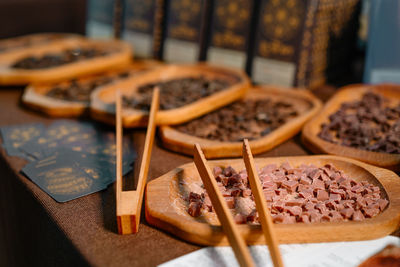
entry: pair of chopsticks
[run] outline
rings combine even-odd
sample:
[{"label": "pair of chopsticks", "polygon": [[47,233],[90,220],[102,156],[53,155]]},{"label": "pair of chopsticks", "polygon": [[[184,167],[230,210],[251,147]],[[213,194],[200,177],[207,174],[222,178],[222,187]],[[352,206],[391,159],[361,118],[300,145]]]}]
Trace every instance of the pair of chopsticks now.
[{"label": "pair of chopsticks", "polygon": [[137,233],[139,228],[142,202],[143,198],[144,190],[148,174],[152,148],[154,140],[156,125],[156,114],[159,108],[159,88],[156,87],[153,92],[152,100],[144,148],[136,190],[126,191],[122,191],[122,110],[122,105],[121,94],[117,90],[116,97],[116,152],[116,210],[118,229],[119,234],[128,234]]},{"label": "pair of chopsticks", "polygon": [[[195,144],[194,149],[194,162],[213,205],[219,220],[238,261],[241,266],[255,266],[245,242],[239,231],[226,203],[217,185],[217,183],[208,165],[203,152],[199,144]],[[278,246],[277,240],[273,228],[273,222],[263,194],[261,184],[255,166],[249,143],[246,138],[243,143],[243,156],[252,192],[254,197],[262,228],[270,253],[273,263],[275,267],[283,266],[283,264]]]}]

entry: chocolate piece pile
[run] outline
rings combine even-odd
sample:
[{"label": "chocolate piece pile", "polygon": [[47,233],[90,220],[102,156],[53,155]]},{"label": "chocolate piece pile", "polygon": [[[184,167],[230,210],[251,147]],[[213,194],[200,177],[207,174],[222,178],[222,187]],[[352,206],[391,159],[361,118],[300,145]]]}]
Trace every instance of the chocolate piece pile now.
[{"label": "chocolate piece pile", "polygon": [[360,101],[346,102],[342,104],[339,110],[329,116],[329,122],[322,124],[321,129],[318,135],[322,140],[341,145],[376,152],[380,152],[396,154],[400,154],[400,102],[397,106],[391,107],[387,106],[387,99],[378,94],[370,92],[364,94]]},{"label": "chocolate piece pile", "polygon": [[153,89],[157,86],[160,88],[160,109],[165,110],[178,108],[196,101],[200,99],[221,91],[225,89],[230,85],[227,81],[216,79],[209,79],[202,77],[194,77],[175,79],[164,82],[153,83],[144,85],[138,88],[137,94],[130,97],[124,96],[123,99],[124,106],[147,111],[150,110]]},{"label": "chocolate piece pile", "polygon": [[[330,163],[320,168],[313,165],[304,165],[294,168],[287,162],[278,167],[274,164],[267,165],[258,171],[264,194],[274,222],[286,224],[300,222],[309,223],[318,222],[359,221],[376,216],[387,207],[388,201],[381,197],[380,188],[365,181],[359,182],[347,177],[343,172],[338,170]],[[246,170],[237,172],[231,167],[224,168],[216,167],[213,172],[219,188],[232,212],[237,223],[258,223],[258,215],[248,180]],[[194,217],[200,216],[204,212],[214,212],[207,192],[200,186],[200,190],[190,193],[186,200],[189,202],[188,213]]]},{"label": "chocolate piece pile", "polygon": [[76,80],[72,80],[67,84],[56,86],[50,89],[46,94],[46,96],[67,101],[90,102],[90,95],[93,90],[99,87],[110,83],[116,80],[121,79],[128,77],[131,73],[124,71],[124,72],[113,74],[101,76],[87,82],[80,82]]},{"label": "chocolate piece pile", "polygon": [[77,48],[75,49],[68,49],[58,53],[49,53],[39,57],[32,56],[23,58],[24,59],[19,60],[12,65],[12,68],[27,69],[43,69],[52,67],[56,67],[62,65],[75,62],[82,60],[106,55],[112,52],[101,49],[93,48]]},{"label": "chocolate piece pile", "polygon": [[264,136],[299,114],[291,104],[280,101],[274,101],[270,99],[263,100],[253,100],[239,101],[212,112],[190,122],[177,126],[176,129],[182,132],[199,137],[204,138],[221,141],[240,141],[246,138],[250,140],[259,138]]}]

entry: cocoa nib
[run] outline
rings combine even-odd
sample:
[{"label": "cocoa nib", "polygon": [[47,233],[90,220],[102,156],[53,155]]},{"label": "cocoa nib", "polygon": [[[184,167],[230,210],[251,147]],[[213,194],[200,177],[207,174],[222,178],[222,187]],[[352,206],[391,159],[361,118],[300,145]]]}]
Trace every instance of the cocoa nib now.
[{"label": "cocoa nib", "polygon": [[288,121],[298,116],[298,112],[296,108],[290,104],[282,101],[277,101],[270,99],[254,100],[239,101],[184,124],[178,125],[175,129],[182,132],[199,137],[213,140],[234,142],[235,141],[240,141],[247,137],[249,140],[260,138],[268,134]]},{"label": "cocoa nib", "polygon": [[166,81],[162,81],[143,85],[138,88],[136,93],[131,96],[123,96],[123,106],[148,111],[150,108],[153,89],[156,87],[160,88],[160,109],[167,110],[181,107],[213,94],[221,91],[227,88],[230,84],[229,82],[221,79],[209,79],[201,76],[199,77],[191,77],[174,79]]},{"label": "cocoa nib", "polygon": [[395,106],[389,106],[389,100],[380,95],[372,92],[368,92],[363,95],[361,100],[357,101],[343,103],[337,111],[329,116],[329,122],[322,124],[318,136],[322,139],[329,142],[341,145],[374,152],[380,152],[394,154],[400,154],[400,103]]}]

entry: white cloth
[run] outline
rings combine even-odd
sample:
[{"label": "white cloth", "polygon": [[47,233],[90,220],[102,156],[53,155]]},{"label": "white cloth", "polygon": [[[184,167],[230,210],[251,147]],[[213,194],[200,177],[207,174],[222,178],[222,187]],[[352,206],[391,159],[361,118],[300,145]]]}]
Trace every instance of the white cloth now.
[{"label": "white cloth", "polygon": [[[389,244],[400,245],[400,238],[392,236],[388,236],[383,238],[369,241],[341,242],[304,244],[299,244],[281,245],[279,246],[283,259],[285,267],[315,267],[319,266],[330,267],[356,267],[363,261],[379,251]],[[159,265],[162,267],[189,267],[187,266],[200,267],[206,266],[208,267],[239,266],[231,247],[207,247]],[[273,266],[272,262],[270,258],[268,248],[260,245],[261,246],[251,246],[250,249],[252,256],[257,266]]]}]

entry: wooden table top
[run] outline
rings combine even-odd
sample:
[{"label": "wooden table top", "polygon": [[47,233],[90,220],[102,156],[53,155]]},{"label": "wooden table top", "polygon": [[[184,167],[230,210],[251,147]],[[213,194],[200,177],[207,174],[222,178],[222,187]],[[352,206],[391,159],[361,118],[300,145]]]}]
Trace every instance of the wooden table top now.
[{"label": "wooden table top", "polygon": [[[37,265],[46,266],[50,265],[65,266],[154,266],[196,250],[200,247],[188,243],[148,225],[142,213],[140,230],[138,234],[123,236],[117,234],[117,227],[115,213],[115,204],[114,185],[103,191],[65,203],[58,203],[28,179],[19,173],[20,169],[26,164],[25,160],[15,157],[9,157],[4,149],[0,148],[0,178],[2,182],[0,190],[0,265],[4,262],[6,266]],[[37,122],[50,124],[53,120],[26,109],[20,105],[21,88],[0,88],[0,126]],[[161,148],[158,141],[155,141],[149,173],[149,180],[154,179],[182,164],[192,162],[192,158],[174,153]],[[299,135],[296,136],[268,152],[256,156],[287,156],[306,155],[310,154],[301,144]],[[140,155],[143,148],[145,130],[136,130],[130,132],[134,140],[135,148]],[[325,101],[335,90],[331,87],[327,87],[316,92],[317,96]],[[3,235],[5,242],[1,241]]]}]

